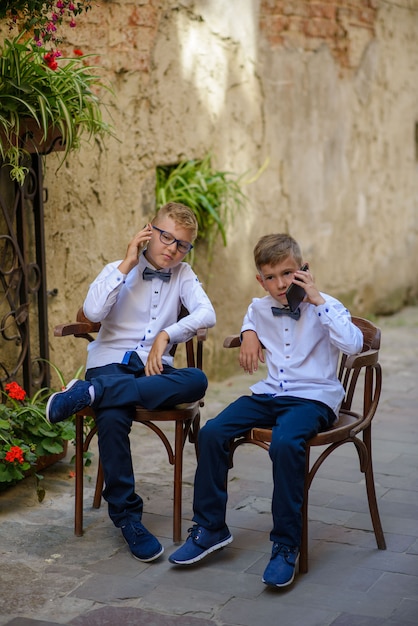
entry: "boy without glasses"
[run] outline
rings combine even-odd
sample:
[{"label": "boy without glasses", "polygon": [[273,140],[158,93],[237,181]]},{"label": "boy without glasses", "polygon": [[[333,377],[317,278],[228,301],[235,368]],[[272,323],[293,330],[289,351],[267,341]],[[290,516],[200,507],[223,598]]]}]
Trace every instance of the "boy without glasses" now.
[{"label": "boy without glasses", "polygon": [[[214,326],[216,319],[213,307],[191,267],[183,261],[197,235],[197,221],[192,211],[180,203],[169,203],[161,208],[153,220],[137,233],[130,242],[124,259],[107,265],[90,286],[83,308],[87,319],[102,324],[96,340],[88,345],[88,353],[85,380],[71,381],[65,390],[52,395],[47,404],[47,418],[54,423],[65,419],[89,404],[94,408],[98,430],[98,441],[105,481],[104,497],[107,501],[110,518],[119,527],[134,557],[148,563],[163,554],[163,546],[141,523],[143,508],[142,498],[136,493],[129,438],[135,406],[139,404],[149,409],[196,401],[204,395],[208,384],[205,374],[198,368],[175,369],[170,351],[172,345],[190,339],[199,328]],[[178,315],[182,303],[190,314],[178,321]]]},{"label": "boy without glasses", "polygon": [[[361,349],[363,340],[361,331],[352,323],[349,312],[338,300],[317,290],[311,271],[300,271],[302,256],[298,243],[287,234],[264,235],[255,246],[254,255],[258,281],[268,294],[262,298],[254,298],[246,313],[241,330],[240,366],[251,375],[257,370],[259,360],[267,363],[267,377],[251,386],[252,395],[239,398],[203,427],[199,436],[200,455],[195,477],[193,527],[186,542],[169,557],[169,561],[177,565],[192,564],[231,542],[233,538],[226,524],[227,487],[230,441],[253,427],[271,427],[273,432],[269,453],[272,461],[273,479],[272,513],[274,525],[269,537],[273,543],[271,557],[263,576],[263,583],[273,587],[283,587],[292,583],[299,554],[301,533],[306,441],[335,421],[344,393],[336,374],[339,351],[353,355]],[[285,290],[293,283],[302,286],[306,294],[295,316],[289,309]]]}]

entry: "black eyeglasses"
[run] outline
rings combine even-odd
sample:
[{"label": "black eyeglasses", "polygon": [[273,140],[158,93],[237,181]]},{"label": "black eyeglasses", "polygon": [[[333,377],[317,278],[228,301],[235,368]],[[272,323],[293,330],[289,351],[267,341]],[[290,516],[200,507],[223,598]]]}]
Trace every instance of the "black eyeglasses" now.
[{"label": "black eyeglasses", "polygon": [[163,244],[168,245],[172,245],[173,243],[177,243],[177,250],[184,254],[188,253],[194,247],[191,243],[184,241],[176,239],[173,235],[168,232],[161,229],[153,225],[152,228],[158,231],[160,240]]}]

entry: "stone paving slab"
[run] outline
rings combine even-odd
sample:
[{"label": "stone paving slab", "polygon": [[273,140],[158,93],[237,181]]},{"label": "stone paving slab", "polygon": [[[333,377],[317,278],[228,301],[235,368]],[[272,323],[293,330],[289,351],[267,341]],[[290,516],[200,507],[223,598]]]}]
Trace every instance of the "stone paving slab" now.
[{"label": "stone paving slab", "polygon": [[[270,527],[271,465],[267,453],[249,445],[238,449],[230,475],[227,521],[235,538],[233,543],[195,566],[182,569],[170,565],[166,558],[176,548],[172,541],[172,472],[162,447],[151,432],[139,426],[132,431],[132,445],[138,488],[145,501],[144,523],[161,539],[166,553],[156,563],[144,564],[132,558],[120,533],[109,521],[105,505],[98,510],[91,509],[97,451],[85,487],[84,510],[85,535],[80,539],[73,535],[74,493],[70,450],[66,459],[45,472],[46,497],[42,505],[37,502],[34,485],[29,479],[0,495],[0,626],[134,626],[255,626],[272,623],[288,626],[405,626],[418,623],[418,396],[417,381],[418,308],[408,308],[395,316],[381,320],[382,334],[383,393],[374,425],[373,448],[376,488],[388,550],[377,550],[367,505],[365,486],[354,447],[344,446],[333,453],[321,468],[311,487],[309,514],[309,573],[297,576],[294,585],[284,590],[271,591],[260,580],[270,553]],[[223,406],[248,390],[249,377],[241,374],[224,381],[210,383],[202,420],[214,416]],[[185,446],[182,531],[185,537],[191,524],[193,480],[196,463],[193,446]]]}]

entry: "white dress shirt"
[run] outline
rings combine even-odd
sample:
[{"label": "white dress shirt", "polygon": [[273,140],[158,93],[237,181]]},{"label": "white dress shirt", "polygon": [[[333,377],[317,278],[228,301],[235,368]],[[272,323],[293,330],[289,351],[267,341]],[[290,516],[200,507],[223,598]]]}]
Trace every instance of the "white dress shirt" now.
[{"label": "white dress shirt", "polygon": [[244,319],[241,331],[252,330],[256,332],[260,341],[265,347],[265,355],[268,373],[266,378],[250,387],[254,394],[270,394],[274,396],[291,396],[320,401],[327,405],[338,415],[339,408],[344,397],[344,390],[337,376],[337,367],[340,350],[350,355],[362,350],[363,338],[361,330],[352,323],[349,311],[336,299],[328,295],[321,293],[326,302],[318,307],[305,302],[300,305],[301,314],[298,321],[284,315],[273,317],[271,307],[279,305],[270,295],[254,299],[248,309]]},{"label": "white dress shirt", "polygon": [[[101,322],[101,327],[96,339],[88,345],[87,369],[104,365],[121,362],[126,352],[135,350],[145,365],[154,340],[160,331],[165,330],[170,338],[163,357],[163,363],[172,365],[173,359],[169,352],[173,344],[186,341],[192,337],[199,328],[215,326],[216,318],[214,308],[189,264],[183,262],[171,269],[171,278],[169,282],[164,282],[157,277],[148,282],[143,279],[142,274],[145,267],[151,267],[142,253],[136,267],[125,276],[117,269],[121,261],[108,264],[91,284],[83,306],[85,315],[93,322]],[[189,312],[189,316],[177,321],[182,302]]]}]

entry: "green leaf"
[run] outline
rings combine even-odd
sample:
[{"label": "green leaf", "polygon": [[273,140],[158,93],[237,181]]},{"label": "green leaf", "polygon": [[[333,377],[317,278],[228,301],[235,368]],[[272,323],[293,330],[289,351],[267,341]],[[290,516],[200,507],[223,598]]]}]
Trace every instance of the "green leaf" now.
[{"label": "green leaf", "polygon": [[48,454],[58,454],[62,452],[63,448],[62,444],[56,441],[51,441],[47,439],[43,439],[41,443],[43,448],[47,455]]}]

